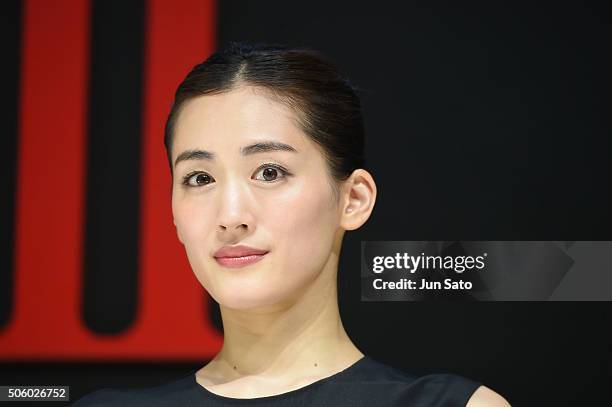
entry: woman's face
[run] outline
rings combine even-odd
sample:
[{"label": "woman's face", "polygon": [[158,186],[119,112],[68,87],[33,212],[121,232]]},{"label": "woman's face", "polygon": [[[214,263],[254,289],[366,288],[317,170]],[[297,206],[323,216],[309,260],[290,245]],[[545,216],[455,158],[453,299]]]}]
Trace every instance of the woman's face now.
[{"label": "woman's face", "polygon": [[[334,197],[326,162],[318,146],[299,129],[293,119],[295,114],[287,107],[246,86],[222,94],[199,97],[186,102],[176,124],[172,153],[174,168],[172,208],[179,238],[184,245],[191,266],[199,281],[216,301],[227,308],[244,309],[279,304],[293,299],[325,269],[332,267],[336,256],[331,254],[335,241],[343,236],[340,228],[341,204]],[[220,248],[242,245],[267,252],[263,255],[244,258],[220,258],[215,255]],[[249,259],[256,262],[244,264]]]}]

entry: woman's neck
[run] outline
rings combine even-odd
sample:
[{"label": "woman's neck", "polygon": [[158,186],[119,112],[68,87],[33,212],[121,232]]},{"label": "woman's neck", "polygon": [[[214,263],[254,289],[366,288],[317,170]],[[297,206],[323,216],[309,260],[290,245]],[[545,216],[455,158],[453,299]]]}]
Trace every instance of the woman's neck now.
[{"label": "woman's neck", "polygon": [[222,349],[203,371],[208,367],[212,376],[229,381],[250,376],[269,379],[298,380],[304,377],[326,377],[349,366],[362,357],[363,353],[352,343],[342,324],[338,308],[336,280],[337,257],[327,264],[317,278],[296,297],[266,309],[250,310],[236,310],[220,307],[224,329],[224,343]]}]

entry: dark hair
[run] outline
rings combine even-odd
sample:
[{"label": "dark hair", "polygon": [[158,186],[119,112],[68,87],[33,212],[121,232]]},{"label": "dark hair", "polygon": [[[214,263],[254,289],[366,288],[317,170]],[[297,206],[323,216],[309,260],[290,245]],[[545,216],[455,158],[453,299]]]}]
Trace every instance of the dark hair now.
[{"label": "dark hair", "polygon": [[364,146],[364,130],[360,99],[356,93],[356,89],[339,71],[337,67],[318,52],[303,48],[290,48],[279,45],[253,44],[241,42],[231,42],[224,48],[216,52],[203,62],[194,67],[179,86],[175,94],[175,99],[166,123],[164,141],[172,173],[172,147],[174,127],[182,107],[187,100],[200,96],[223,93],[242,85],[254,86],[261,89],[269,96],[293,109],[296,114],[298,123],[304,133],[320,146],[328,162],[331,176],[338,181],[346,180],[355,169],[365,167]]}]

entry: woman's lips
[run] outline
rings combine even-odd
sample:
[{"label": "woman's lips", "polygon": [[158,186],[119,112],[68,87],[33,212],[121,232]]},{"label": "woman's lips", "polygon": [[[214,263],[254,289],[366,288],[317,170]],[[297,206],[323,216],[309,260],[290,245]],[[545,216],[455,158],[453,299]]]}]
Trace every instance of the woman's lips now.
[{"label": "woman's lips", "polygon": [[246,266],[254,263],[262,259],[268,252],[268,251],[251,247],[244,245],[238,245],[234,246],[225,246],[216,251],[213,256],[217,262],[219,264],[225,267],[232,268],[237,268]]},{"label": "woman's lips", "polygon": [[263,258],[267,253],[262,254],[253,254],[245,256],[239,257],[215,257],[215,260],[222,266],[230,268],[238,268],[246,266],[257,262]]}]

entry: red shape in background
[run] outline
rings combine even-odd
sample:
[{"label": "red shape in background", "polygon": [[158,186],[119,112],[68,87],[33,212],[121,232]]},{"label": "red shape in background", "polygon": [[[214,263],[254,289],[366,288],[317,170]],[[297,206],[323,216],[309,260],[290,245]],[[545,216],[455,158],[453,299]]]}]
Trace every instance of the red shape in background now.
[{"label": "red shape in background", "polygon": [[4,360],[193,360],[212,357],[221,346],[222,338],[207,318],[201,287],[190,270],[183,248],[177,238],[172,222],[170,191],[171,182],[163,145],[163,130],[175,89],[190,68],[213,52],[215,41],[215,5],[213,0],[147,0],[142,151],[140,258],[140,301],[135,325],[121,335],[99,336],[86,329],[81,316],[82,302],[83,227],[85,200],[87,106],[91,4],[85,0],[57,0],[53,2],[30,0],[24,2],[22,56],[22,74],[20,94],[15,251],[15,302],[10,322],[0,335],[0,357]]}]

